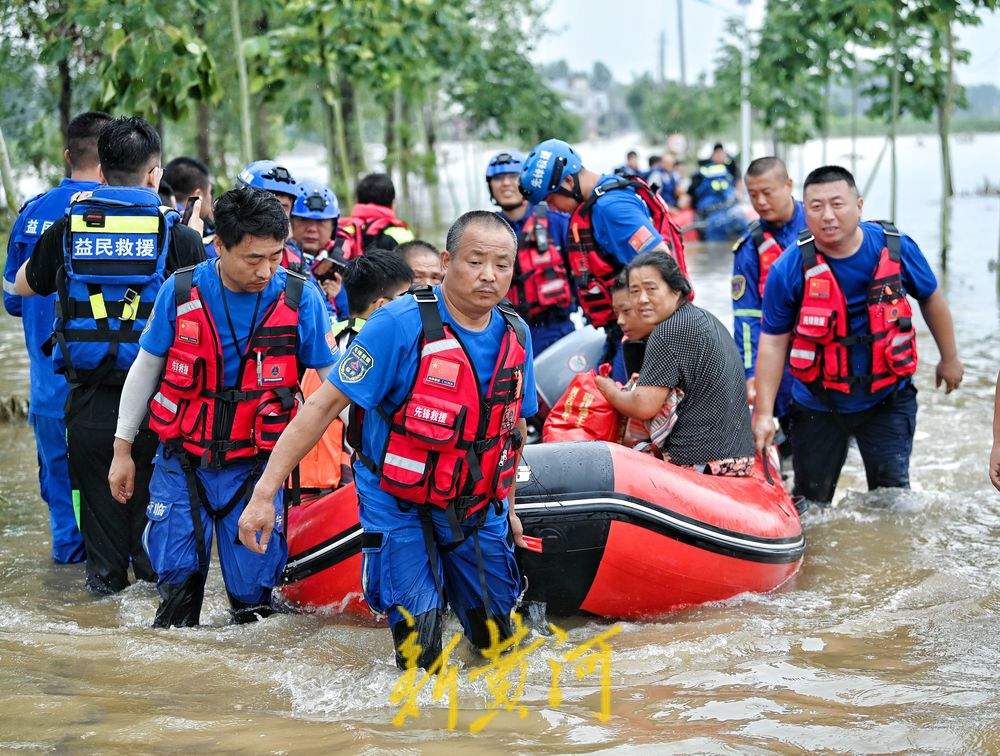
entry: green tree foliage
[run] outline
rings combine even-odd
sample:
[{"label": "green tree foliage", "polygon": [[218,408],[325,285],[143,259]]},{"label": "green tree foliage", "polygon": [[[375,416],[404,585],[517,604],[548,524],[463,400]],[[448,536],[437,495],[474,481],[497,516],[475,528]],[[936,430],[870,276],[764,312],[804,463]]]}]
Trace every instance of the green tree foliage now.
[{"label": "green tree foliage", "polygon": [[715,136],[731,128],[738,113],[738,104],[734,110],[732,101],[718,85],[709,84],[703,76],[696,83],[685,85],[670,80],[659,86],[648,73],[637,80],[627,89],[626,101],[645,137],[651,141],[661,142],[668,133],[679,132],[687,135],[696,143]]}]

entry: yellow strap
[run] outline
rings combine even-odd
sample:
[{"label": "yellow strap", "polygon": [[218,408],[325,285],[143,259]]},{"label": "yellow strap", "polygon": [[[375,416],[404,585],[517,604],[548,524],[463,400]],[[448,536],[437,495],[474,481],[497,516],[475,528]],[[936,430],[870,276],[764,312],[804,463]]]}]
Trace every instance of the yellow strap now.
[{"label": "yellow strap", "polygon": [[746,323],[742,323],[744,368],[749,369],[753,367],[753,355],[752,332],[750,325]]},{"label": "yellow strap", "polygon": [[106,309],[102,293],[97,293],[89,296],[92,311],[95,320],[107,319],[108,315]]},{"label": "yellow strap", "polygon": [[413,232],[408,228],[396,226],[388,226],[382,233],[394,239],[399,244],[406,243],[415,239]]},{"label": "yellow strap", "polygon": [[102,227],[88,227],[82,215],[73,214],[71,218],[71,232],[76,233],[103,234],[156,234],[159,229],[159,216],[106,216]]},{"label": "yellow strap", "polygon": [[137,318],[140,301],[140,296],[135,296],[130,300],[127,299],[123,301],[123,306],[121,320],[124,321],[133,321]]}]

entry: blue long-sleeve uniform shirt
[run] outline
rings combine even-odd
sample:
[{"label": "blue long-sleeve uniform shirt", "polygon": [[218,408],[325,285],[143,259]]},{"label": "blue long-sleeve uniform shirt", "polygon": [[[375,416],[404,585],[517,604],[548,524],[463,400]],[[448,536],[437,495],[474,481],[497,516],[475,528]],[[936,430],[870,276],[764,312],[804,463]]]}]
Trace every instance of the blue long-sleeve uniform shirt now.
[{"label": "blue long-sleeve uniform shirt", "polygon": [[42,345],[51,335],[54,323],[54,305],[57,294],[24,298],[12,293],[17,272],[32,253],[38,240],[45,230],[64,215],[72,197],[76,192],[94,190],[100,185],[96,182],[67,179],[62,180],[58,186],[28,201],[22,208],[11,230],[4,273],[3,294],[4,306],[8,313],[16,317],[21,317],[30,367],[29,403],[32,414],[53,418],[63,418],[68,385],[64,377],[55,373],[52,358],[42,353]]}]

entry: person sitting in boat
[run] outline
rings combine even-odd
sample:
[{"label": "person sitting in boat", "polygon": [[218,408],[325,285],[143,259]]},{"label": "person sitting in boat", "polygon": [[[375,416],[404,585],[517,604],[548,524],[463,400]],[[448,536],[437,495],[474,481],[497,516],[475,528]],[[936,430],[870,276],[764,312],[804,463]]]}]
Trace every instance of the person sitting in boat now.
[{"label": "person sitting in boat", "polygon": [[749,476],[753,467],[754,444],[739,351],[725,326],[709,312],[689,302],[690,285],[674,259],[664,253],[654,252],[638,256],[628,267],[630,298],[644,324],[656,325],[650,335],[635,388],[628,391],[609,378],[597,377],[597,386],[619,412],[628,417],[650,422],[650,437],[666,460],[714,475]]}]

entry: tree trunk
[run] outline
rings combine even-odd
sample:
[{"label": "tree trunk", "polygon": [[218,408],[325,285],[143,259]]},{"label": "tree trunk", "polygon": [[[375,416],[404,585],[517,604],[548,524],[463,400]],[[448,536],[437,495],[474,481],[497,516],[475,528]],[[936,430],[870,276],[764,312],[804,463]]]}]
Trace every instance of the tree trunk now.
[{"label": "tree trunk", "polygon": [[952,19],[948,17],[945,30],[945,53],[947,57],[944,90],[937,109],[938,130],[941,154],[942,172],[941,188],[942,194],[940,216],[941,262],[942,271],[946,271],[948,267],[950,247],[951,205],[954,189],[950,149],[950,138],[951,118],[954,105],[954,74],[953,70],[954,52],[954,41],[952,25]]},{"label": "tree trunk", "polygon": [[[397,132],[400,143],[400,180],[399,191],[406,214],[410,216],[414,216],[414,199],[411,192],[410,177],[413,170],[413,104],[409,95],[400,90],[400,121]],[[411,218],[411,223],[416,219]]]},{"label": "tree trunk", "polygon": [[[62,144],[66,144],[68,139],[68,128],[72,115],[72,79],[68,59],[64,58],[59,61],[57,65],[59,84],[59,98],[58,102],[60,131],[62,138]],[[64,165],[65,175],[70,175],[70,165]]]},{"label": "tree trunk", "polygon": [[327,184],[338,189],[336,178],[336,163],[334,156],[336,148],[335,119],[332,104],[324,97],[320,97],[320,105],[323,116],[323,127],[324,140],[327,153]]},{"label": "tree trunk", "polygon": [[349,199],[352,177],[348,161],[344,121],[339,98],[340,87],[335,73],[332,68],[327,48],[327,36],[324,24],[321,20],[317,26],[318,36],[317,43],[323,75],[321,97],[324,104],[329,136],[327,145],[328,151],[328,171],[329,185],[334,188],[339,197],[345,197],[345,203]]},{"label": "tree trunk", "polygon": [[829,123],[830,117],[830,102],[832,81],[832,77],[828,74],[824,87],[822,98],[821,135],[822,152],[821,161],[822,165],[828,165],[828,160]]},{"label": "tree trunk", "polygon": [[403,185],[403,178],[406,174],[407,168],[405,156],[403,152],[403,133],[406,127],[403,117],[403,98],[402,89],[398,87],[394,90],[392,107],[394,124],[392,150],[394,157],[393,162],[396,172],[397,204],[403,214],[407,214],[406,207],[409,199],[406,190],[408,186]]},{"label": "tree trunk", "polygon": [[443,225],[442,215],[440,185],[436,153],[437,133],[435,116],[437,93],[432,91],[422,109],[424,145],[426,154],[424,160],[424,182],[429,193],[431,210],[431,223],[435,230]]},{"label": "tree trunk", "polygon": [[[265,101],[265,93],[261,92],[256,95],[251,95],[254,113],[254,117],[252,125],[252,140],[254,157],[258,159],[272,158],[271,130],[268,115],[268,107]],[[270,27],[268,14],[264,12],[253,21],[253,28],[256,35],[261,36],[267,34]]]},{"label": "tree trunk", "polygon": [[0,128],[0,177],[5,195],[6,205],[9,214],[12,220],[16,215],[21,203],[17,191],[10,160],[2,130]]},{"label": "tree trunk", "polygon": [[254,156],[258,158],[271,158],[272,154],[271,133],[269,121],[269,109],[262,96],[256,98],[253,139],[254,149]]},{"label": "tree trunk", "polygon": [[393,98],[385,107],[384,139],[384,143],[386,154],[384,162],[386,173],[391,176],[395,167],[397,157],[394,151],[396,147],[396,132],[397,128],[396,119],[395,101]]},{"label": "tree trunk", "polygon": [[346,141],[348,162],[351,173],[352,185],[355,178],[365,170],[364,144],[362,139],[359,114],[359,106],[354,86],[348,78],[342,76],[338,77],[339,97],[343,119],[346,131]]},{"label": "tree trunk", "polygon": [[851,77],[851,122],[850,126],[851,152],[851,172],[856,175],[857,169],[857,160],[858,156],[857,151],[858,127],[859,112],[860,106],[859,99],[859,82],[858,59],[855,51],[853,58]]},{"label": "tree trunk", "polygon": [[198,101],[196,109],[196,131],[195,140],[198,159],[207,165],[212,166],[213,158],[211,147],[211,110],[209,104],[204,101]]},{"label": "tree trunk", "polygon": [[237,68],[239,87],[239,91],[241,135],[241,159],[244,164],[251,162],[252,139],[251,134],[250,97],[248,74],[247,67],[242,45],[242,35],[239,5],[239,0],[230,0],[230,12],[233,42],[233,47]]},{"label": "tree trunk", "polygon": [[900,68],[899,31],[898,8],[894,3],[894,13],[892,25],[892,60],[890,114],[889,135],[891,151],[890,156],[890,208],[889,219],[895,223],[897,208],[897,133],[899,112]]}]

